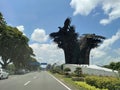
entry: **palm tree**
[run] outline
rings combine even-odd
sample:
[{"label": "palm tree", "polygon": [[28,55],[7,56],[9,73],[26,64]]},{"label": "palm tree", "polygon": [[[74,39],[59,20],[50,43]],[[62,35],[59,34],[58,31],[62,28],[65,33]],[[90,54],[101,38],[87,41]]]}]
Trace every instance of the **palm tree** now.
[{"label": "palm tree", "polygon": [[88,64],[89,66],[89,57],[91,49],[98,47],[100,44],[101,43],[102,43],[105,38],[105,37],[93,34],[84,34],[84,35],[80,37],[80,61],[82,61],[82,64]]}]

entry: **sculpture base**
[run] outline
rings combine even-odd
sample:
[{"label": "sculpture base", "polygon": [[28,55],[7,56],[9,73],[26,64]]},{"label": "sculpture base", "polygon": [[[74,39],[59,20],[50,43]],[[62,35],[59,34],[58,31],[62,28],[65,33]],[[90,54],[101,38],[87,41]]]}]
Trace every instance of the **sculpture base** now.
[{"label": "sculpture base", "polygon": [[77,67],[81,67],[82,69],[83,74],[93,75],[102,76],[109,76],[118,77],[118,71],[114,71],[110,69],[102,67],[95,65],[85,65],[71,64],[66,64],[65,63],[64,68],[70,68],[72,73],[73,72],[75,71]]}]

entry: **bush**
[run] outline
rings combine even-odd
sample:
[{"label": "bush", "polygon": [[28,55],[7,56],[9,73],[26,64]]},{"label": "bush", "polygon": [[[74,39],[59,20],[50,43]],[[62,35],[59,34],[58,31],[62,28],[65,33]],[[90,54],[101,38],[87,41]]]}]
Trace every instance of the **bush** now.
[{"label": "bush", "polygon": [[65,77],[70,78],[71,77],[70,73],[71,69],[69,68],[65,68],[64,71]]},{"label": "bush", "polygon": [[109,90],[120,90],[120,86],[119,88],[120,84],[120,81],[116,78],[110,77],[106,77],[92,76],[87,76],[85,79],[86,83],[90,85],[94,86],[98,88],[102,88],[100,89],[105,88],[107,88]]},{"label": "bush", "polygon": [[64,72],[70,72],[72,70],[70,68],[66,68],[65,67]]},{"label": "bush", "polygon": [[73,72],[77,75],[76,76],[80,77],[83,76],[81,67],[77,67],[75,71]]},{"label": "bush", "polygon": [[78,86],[82,87],[88,90],[109,90],[107,89],[101,89],[94,87],[96,86],[91,86],[89,85],[85,82],[75,82]]},{"label": "bush", "polygon": [[16,69],[14,65],[15,64],[10,64],[7,66],[7,70],[10,75],[13,75],[15,73],[15,69]]},{"label": "bush", "polygon": [[75,81],[84,81],[84,77],[72,77],[72,80]]},{"label": "bush", "polygon": [[66,73],[65,76],[65,78],[71,78],[71,75],[68,73]]}]

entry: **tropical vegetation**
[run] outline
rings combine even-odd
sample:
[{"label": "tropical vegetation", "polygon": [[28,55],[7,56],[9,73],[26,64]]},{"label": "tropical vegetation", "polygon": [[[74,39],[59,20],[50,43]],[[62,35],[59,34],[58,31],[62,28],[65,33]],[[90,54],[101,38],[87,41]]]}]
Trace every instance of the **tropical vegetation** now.
[{"label": "tropical vegetation", "polygon": [[32,65],[29,63],[34,62],[38,63],[36,62],[38,61],[34,58],[33,60],[34,55],[35,56],[32,49],[29,45],[29,43],[28,45],[29,40],[24,34],[15,27],[14,27],[7,25],[7,24],[4,18],[3,17],[2,13],[0,13],[0,58],[1,56],[0,64],[2,67],[2,68],[6,69],[9,64],[12,63],[13,63],[16,69],[25,68],[27,68]]},{"label": "tropical vegetation", "polygon": [[[77,85],[78,86],[80,90],[120,90],[120,78],[107,76],[103,76],[87,75],[83,74],[81,68],[79,67],[77,67],[73,73],[70,73],[71,70],[69,69],[71,68],[64,67],[64,64],[60,65],[54,64],[50,66],[48,70],[50,70],[52,73],[54,67],[54,71],[53,75],[61,77],[60,80],[62,77],[64,81],[68,83],[67,81],[71,82],[72,85],[75,86]],[[115,62],[113,63],[118,63],[114,66],[117,67],[117,64],[120,62]],[[81,87],[85,88],[86,89],[81,89]],[[67,70],[67,73],[68,73],[70,74],[67,74],[66,73]],[[58,74],[60,75],[55,75]],[[111,63],[110,64],[111,66]]]}]

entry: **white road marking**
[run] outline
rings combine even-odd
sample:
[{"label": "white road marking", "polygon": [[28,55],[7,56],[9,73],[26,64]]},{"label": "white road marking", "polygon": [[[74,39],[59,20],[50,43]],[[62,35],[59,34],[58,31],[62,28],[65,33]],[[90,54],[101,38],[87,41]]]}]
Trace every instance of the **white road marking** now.
[{"label": "white road marking", "polygon": [[59,80],[51,74],[48,75],[50,75],[62,85],[69,90],[73,90],[71,89]]},{"label": "white road marking", "polygon": [[29,81],[25,83],[24,86],[28,85],[31,81]]}]

